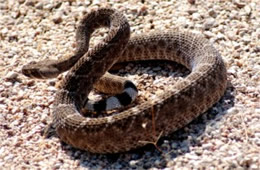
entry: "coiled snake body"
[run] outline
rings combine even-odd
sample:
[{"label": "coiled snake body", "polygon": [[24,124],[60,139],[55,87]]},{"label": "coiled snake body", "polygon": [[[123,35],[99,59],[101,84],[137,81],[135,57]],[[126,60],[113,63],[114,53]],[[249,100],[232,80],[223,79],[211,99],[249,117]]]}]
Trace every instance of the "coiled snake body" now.
[{"label": "coiled snake body", "polygon": [[[161,134],[164,136],[169,134],[186,125],[217,102],[224,93],[227,81],[226,72],[226,68],[220,55],[212,45],[207,40],[202,37],[192,33],[175,31],[157,33],[153,33],[145,35],[135,36],[129,39],[130,35],[130,30],[129,25],[125,17],[119,12],[112,9],[102,8],[91,12],[84,17],[79,26],[76,34],[77,48],[75,54],[71,58],[57,61],[50,60],[42,62],[33,62],[23,67],[22,73],[30,77],[44,78],[54,77],[67,70],[69,71],[62,83],[60,90],[58,90],[55,100],[53,114],[53,124],[55,125],[56,131],[61,140],[77,148],[96,153],[114,153],[127,151],[145,145],[144,141],[153,141]],[[82,116],[79,112],[88,102],[87,97],[93,86],[104,91],[112,90],[118,88],[125,94],[121,96],[120,102],[129,96],[130,91],[124,91],[126,88],[134,93],[135,87],[129,82],[106,73],[115,63],[137,60],[168,60],[177,62],[182,64],[192,71],[190,74],[182,80],[177,82],[173,87],[155,98],[125,110],[119,113],[96,118]],[[104,39],[92,49],[88,51],[89,40],[93,31],[100,27],[109,27],[108,35]],[[100,107],[93,107],[94,111]]]}]

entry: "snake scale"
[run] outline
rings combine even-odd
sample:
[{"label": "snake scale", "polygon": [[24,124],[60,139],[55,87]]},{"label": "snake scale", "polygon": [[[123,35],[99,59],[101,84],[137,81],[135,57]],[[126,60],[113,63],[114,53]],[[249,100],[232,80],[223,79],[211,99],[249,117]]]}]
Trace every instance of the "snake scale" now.
[{"label": "snake scale", "polygon": [[[182,31],[157,32],[133,36],[130,39],[130,27],[125,16],[116,10],[108,8],[101,8],[90,12],[81,20],[77,29],[76,36],[77,47],[74,55],[67,59],[53,60],[48,60],[37,62],[32,62],[26,65],[22,69],[22,73],[28,77],[45,78],[55,77],[62,72],[69,70],[56,94],[53,111],[53,122],[56,132],[61,140],[77,148],[89,151],[95,153],[114,153],[128,151],[145,145],[144,141],[155,141],[159,135],[165,136],[181,128],[189,123],[208,109],[223,96],[227,83],[227,77],[225,65],[219,53],[206,39],[199,35]],[[107,114],[101,117],[93,117],[83,116],[80,111],[88,101],[87,97],[94,86],[102,90],[107,91],[122,87],[125,81],[106,72],[116,63],[132,61],[137,60],[165,60],[177,62],[185,66],[191,71],[189,75],[175,84],[172,89],[168,89],[163,93],[154,98],[131,107],[112,115]],[[89,50],[89,42],[91,35],[96,29],[102,27],[109,27],[108,33],[101,42]],[[136,88],[131,85],[132,89]]]}]

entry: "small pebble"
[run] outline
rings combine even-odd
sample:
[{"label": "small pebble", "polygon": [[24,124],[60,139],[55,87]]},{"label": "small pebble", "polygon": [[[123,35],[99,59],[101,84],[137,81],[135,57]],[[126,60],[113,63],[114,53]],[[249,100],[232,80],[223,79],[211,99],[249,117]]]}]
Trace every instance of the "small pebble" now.
[{"label": "small pebble", "polygon": [[58,24],[62,22],[62,17],[60,13],[59,13],[55,15],[54,15],[52,19],[55,24]]},{"label": "small pebble", "polygon": [[217,14],[215,10],[213,9],[211,9],[207,12],[210,14],[208,15],[214,18],[216,18]]},{"label": "small pebble", "polygon": [[207,30],[211,29],[214,25],[215,23],[215,19],[211,18],[210,18],[206,20],[204,24],[204,29]]},{"label": "small pebble", "polygon": [[12,71],[8,73],[5,78],[9,80],[17,79],[18,75],[18,73],[14,72],[12,72]]},{"label": "small pebble", "polygon": [[35,5],[35,1],[31,0],[26,0],[25,5],[30,6],[34,6]]},{"label": "small pebble", "polygon": [[43,2],[38,2],[35,6],[35,8],[40,10],[43,9]]},{"label": "small pebble", "polygon": [[188,9],[187,11],[191,16],[194,12],[195,13],[199,11],[195,8],[190,8],[192,9]]},{"label": "small pebble", "polygon": [[189,0],[187,1],[191,4],[195,4],[196,0]]},{"label": "small pebble", "polygon": [[201,15],[198,13],[193,13],[192,16],[193,21],[197,21],[201,19]]},{"label": "small pebble", "polygon": [[238,8],[242,8],[247,4],[244,2],[241,1],[243,0],[235,0],[234,3]]}]

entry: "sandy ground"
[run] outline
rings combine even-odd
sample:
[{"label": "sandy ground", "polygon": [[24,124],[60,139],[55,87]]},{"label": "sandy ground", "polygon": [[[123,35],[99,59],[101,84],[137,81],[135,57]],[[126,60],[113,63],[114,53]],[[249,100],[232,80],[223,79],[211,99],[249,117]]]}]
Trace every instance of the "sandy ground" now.
[{"label": "sandy ground", "polygon": [[[96,0],[89,2],[73,0],[68,1],[0,0],[0,114],[0,167],[4,169],[119,169],[127,168],[132,169],[160,169],[164,168],[201,169],[260,169],[260,52],[260,0],[241,0],[195,1],[195,5],[188,1],[164,1],[132,0],[127,2],[119,0],[113,1]],[[59,138],[55,137],[44,139],[41,134],[42,130],[50,120],[52,107],[57,83],[61,76],[57,79],[43,80],[35,80],[23,76],[20,71],[23,65],[31,61],[37,61],[45,59],[56,59],[71,55],[75,47],[75,29],[80,19],[88,10],[101,7],[114,7],[123,12],[130,22],[132,34],[172,29],[177,28],[200,34],[209,39],[219,51],[225,61],[228,71],[228,87],[225,94],[221,100],[204,114],[187,126],[168,137],[161,138],[158,144],[161,152],[153,146],[146,147],[126,153],[111,155],[98,155],[75,149],[70,146],[60,142]],[[142,85],[137,86],[142,87],[140,95],[144,94],[149,85],[141,86],[145,83],[153,83],[148,76],[139,73],[151,73],[158,77],[158,82],[163,82],[168,71],[179,71],[166,64],[159,65],[139,64],[130,63],[122,72],[132,71],[124,76]],[[92,45],[103,39],[102,34],[97,32],[97,37],[93,38]]]}]

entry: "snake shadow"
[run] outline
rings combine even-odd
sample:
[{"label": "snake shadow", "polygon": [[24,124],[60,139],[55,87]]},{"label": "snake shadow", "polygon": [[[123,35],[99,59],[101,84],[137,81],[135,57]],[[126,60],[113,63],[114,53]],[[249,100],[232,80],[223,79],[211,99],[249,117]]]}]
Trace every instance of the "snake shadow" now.
[{"label": "snake shadow", "polygon": [[[164,168],[169,167],[174,160],[178,157],[184,154],[189,153],[191,147],[201,147],[201,142],[206,135],[211,132],[206,132],[205,133],[206,127],[210,127],[210,131],[218,129],[218,122],[222,119],[225,114],[227,114],[227,110],[234,106],[234,97],[235,89],[229,80],[228,82],[228,86],[223,97],[212,107],[207,111],[194,120],[188,125],[166,137],[162,137],[158,142],[156,148],[154,145],[150,144],[141,148],[133,150],[128,152],[116,154],[94,154],[74,148],[62,142],[62,148],[71,158],[71,159],[79,161],[80,166],[91,169],[146,169],[155,167],[156,168]],[[158,61],[154,62],[148,62],[148,67],[158,66]],[[144,69],[147,67],[147,63],[138,62]],[[178,64],[174,63],[175,68],[182,67]],[[162,73],[158,73],[159,75]]]}]

